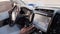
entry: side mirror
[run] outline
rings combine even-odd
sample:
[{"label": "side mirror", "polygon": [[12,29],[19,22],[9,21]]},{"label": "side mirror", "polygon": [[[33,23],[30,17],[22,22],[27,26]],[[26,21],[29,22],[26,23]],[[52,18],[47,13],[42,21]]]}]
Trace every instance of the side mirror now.
[{"label": "side mirror", "polygon": [[9,24],[8,22],[9,26],[13,26],[15,23],[16,18],[17,16],[16,12],[17,10],[17,6],[14,6],[9,12]]}]

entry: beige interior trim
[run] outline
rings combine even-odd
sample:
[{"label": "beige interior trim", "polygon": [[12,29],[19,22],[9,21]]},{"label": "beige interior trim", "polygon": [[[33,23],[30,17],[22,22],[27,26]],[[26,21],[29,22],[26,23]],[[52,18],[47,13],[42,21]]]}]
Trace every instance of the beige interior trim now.
[{"label": "beige interior trim", "polygon": [[12,6],[11,2],[5,1],[1,2],[0,3],[0,13],[8,10],[12,8]]}]

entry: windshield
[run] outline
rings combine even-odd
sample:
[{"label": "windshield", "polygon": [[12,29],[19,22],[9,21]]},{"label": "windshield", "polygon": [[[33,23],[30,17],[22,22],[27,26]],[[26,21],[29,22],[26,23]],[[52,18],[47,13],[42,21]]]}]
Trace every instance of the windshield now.
[{"label": "windshield", "polygon": [[14,2],[19,4],[22,5],[26,5],[33,4],[37,6],[41,6],[50,7],[60,7],[60,0],[13,0]]}]

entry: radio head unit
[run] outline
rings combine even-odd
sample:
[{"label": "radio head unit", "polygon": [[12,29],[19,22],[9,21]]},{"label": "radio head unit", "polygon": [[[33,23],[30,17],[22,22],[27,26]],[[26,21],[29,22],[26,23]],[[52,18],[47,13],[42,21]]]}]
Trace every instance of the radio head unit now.
[{"label": "radio head unit", "polygon": [[48,8],[50,9],[46,8],[37,8],[36,10],[35,8],[34,14],[33,23],[35,26],[35,28],[36,26],[38,30],[39,29],[43,31],[43,32],[47,32],[48,29],[51,24],[53,18],[55,14],[58,10],[56,9],[52,9]]}]

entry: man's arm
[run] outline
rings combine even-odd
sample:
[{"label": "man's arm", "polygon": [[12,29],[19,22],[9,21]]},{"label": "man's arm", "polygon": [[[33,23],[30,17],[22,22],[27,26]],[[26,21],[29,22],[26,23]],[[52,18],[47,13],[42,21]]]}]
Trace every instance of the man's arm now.
[{"label": "man's arm", "polygon": [[20,30],[20,34],[29,34],[30,32],[34,27],[34,24],[33,26],[25,27]]}]

